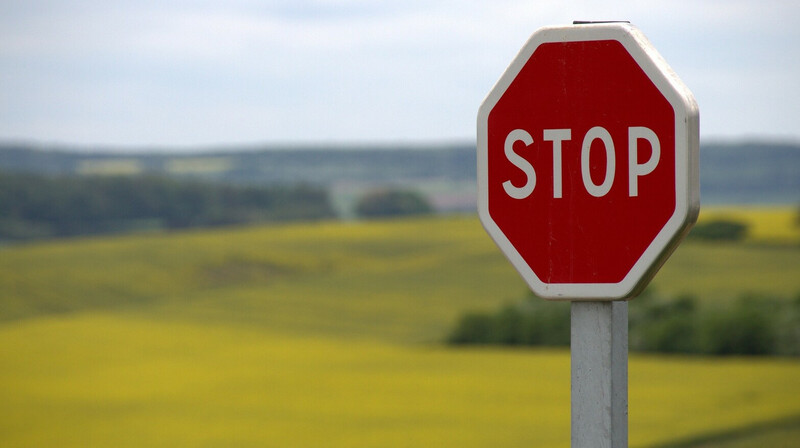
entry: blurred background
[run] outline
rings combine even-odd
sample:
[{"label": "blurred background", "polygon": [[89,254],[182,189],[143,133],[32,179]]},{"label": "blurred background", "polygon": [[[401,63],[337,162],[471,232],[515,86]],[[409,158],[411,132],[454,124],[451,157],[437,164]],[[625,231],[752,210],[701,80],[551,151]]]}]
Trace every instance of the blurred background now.
[{"label": "blurred background", "polygon": [[610,6],[588,2],[510,1],[486,2],[253,1],[249,2],[2,1],[0,10],[0,446],[569,446],[569,306],[534,298],[479,225],[476,215],[475,123],[478,106],[528,37],[538,28],[581,20],[628,20],[642,30],[696,96],[701,112],[701,216],[693,231],[630,309],[630,442],[637,447],[800,446],[800,386],[800,64],[794,50],[800,43],[800,7],[791,1],[622,1]]}]

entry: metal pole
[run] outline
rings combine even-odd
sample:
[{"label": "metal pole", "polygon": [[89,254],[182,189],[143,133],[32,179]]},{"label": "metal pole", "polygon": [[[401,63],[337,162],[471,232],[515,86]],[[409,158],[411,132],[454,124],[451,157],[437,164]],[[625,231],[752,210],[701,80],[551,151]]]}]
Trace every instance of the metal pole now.
[{"label": "metal pole", "polygon": [[571,302],[571,448],[624,448],[628,446],[628,380],[627,375],[628,353],[628,305],[626,301],[607,302]]}]

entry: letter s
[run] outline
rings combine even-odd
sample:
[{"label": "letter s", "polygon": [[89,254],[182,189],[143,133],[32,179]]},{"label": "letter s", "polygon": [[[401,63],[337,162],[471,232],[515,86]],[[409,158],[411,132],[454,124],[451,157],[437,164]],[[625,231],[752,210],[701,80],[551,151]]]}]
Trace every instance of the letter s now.
[{"label": "letter s", "polygon": [[527,131],[520,129],[515,129],[508,134],[504,144],[504,151],[507,158],[512,164],[524,172],[527,178],[526,183],[520,187],[514,186],[510,180],[505,181],[502,185],[507,194],[512,198],[517,199],[523,199],[529,196],[533,192],[536,182],[536,176],[533,166],[524,158],[514,152],[513,145],[518,141],[522,141],[526,146],[530,146],[533,142],[533,138]]}]

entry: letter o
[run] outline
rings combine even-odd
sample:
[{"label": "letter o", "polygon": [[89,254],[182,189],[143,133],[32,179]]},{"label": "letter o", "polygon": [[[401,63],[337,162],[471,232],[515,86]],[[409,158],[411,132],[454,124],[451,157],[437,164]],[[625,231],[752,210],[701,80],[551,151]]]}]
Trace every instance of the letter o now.
[{"label": "letter o", "polygon": [[[601,197],[606,195],[610,190],[613,184],[615,172],[615,155],[614,144],[610,134],[606,129],[600,126],[595,126],[588,131],[583,140],[581,154],[581,172],[584,185],[588,193],[595,197]],[[605,177],[603,181],[600,185],[595,185],[591,177],[590,162],[590,153],[592,144],[595,139],[599,139],[603,142],[606,153],[606,164]]]}]

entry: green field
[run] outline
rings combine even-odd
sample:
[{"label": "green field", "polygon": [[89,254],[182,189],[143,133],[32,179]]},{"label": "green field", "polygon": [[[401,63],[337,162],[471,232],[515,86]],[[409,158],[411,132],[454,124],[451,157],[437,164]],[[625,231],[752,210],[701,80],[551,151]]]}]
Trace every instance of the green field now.
[{"label": "green field", "polygon": [[[327,223],[73,240],[0,248],[0,446],[255,446],[329,447],[417,446],[514,446],[561,447],[569,445],[569,352],[562,350],[450,349],[439,343],[460,314],[468,310],[490,310],[525,297],[525,286],[471,216],[363,223]],[[630,446],[763,446],[795,446],[800,405],[800,362],[794,359],[661,357],[632,354],[630,364]],[[800,293],[800,239],[790,221],[740,243],[686,243],[680,247],[654,280],[654,287],[666,294],[692,292],[703,300],[731,300],[745,290],[790,298]],[[747,218],[760,222],[776,218],[752,209]]]}]

